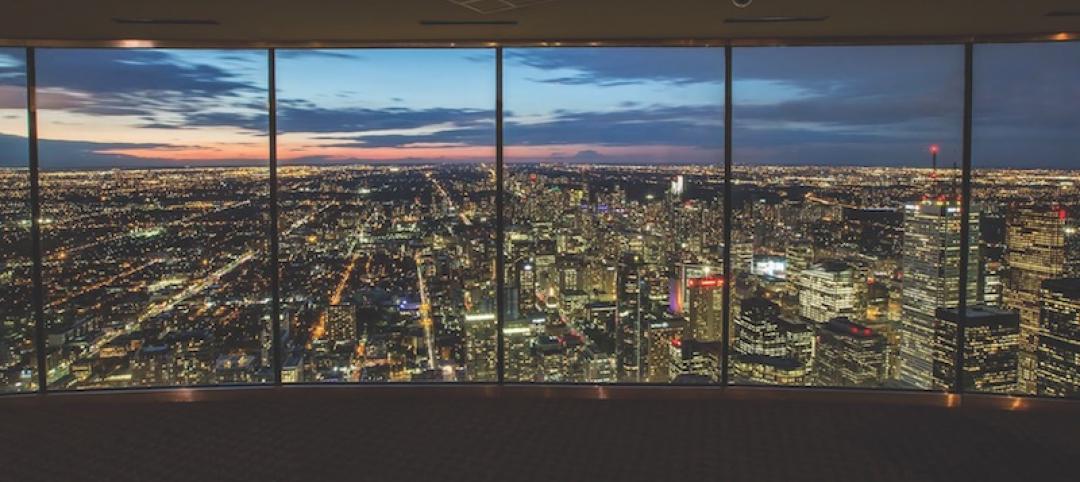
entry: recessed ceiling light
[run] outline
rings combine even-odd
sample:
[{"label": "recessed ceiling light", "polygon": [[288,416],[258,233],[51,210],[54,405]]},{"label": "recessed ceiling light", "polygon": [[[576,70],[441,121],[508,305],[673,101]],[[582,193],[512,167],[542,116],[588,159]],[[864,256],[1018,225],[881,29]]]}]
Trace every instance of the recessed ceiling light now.
[{"label": "recessed ceiling light", "polygon": [[210,19],[193,19],[171,18],[112,18],[113,22],[121,24],[165,25],[219,25],[218,21]]},{"label": "recessed ceiling light", "polygon": [[821,22],[826,20],[830,17],[824,16],[742,16],[738,17],[730,17],[725,19],[724,23],[784,23],[807,22]]}]

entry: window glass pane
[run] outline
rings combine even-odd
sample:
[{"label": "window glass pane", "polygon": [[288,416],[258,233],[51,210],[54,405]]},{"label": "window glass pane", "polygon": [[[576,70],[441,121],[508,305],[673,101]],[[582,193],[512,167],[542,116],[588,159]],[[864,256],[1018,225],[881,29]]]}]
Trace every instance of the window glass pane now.
[{"label": "window glass pane", "polygon": [[25,49],[0,48],[0,392],[34,390],[36,383],[35,367],[36,363],[33,341],[33,322],[30,230],[31,216],[30,211],[26,103]]},{"label": "window glass pane", "polygon": [[37,50],[45,289],[49,385],[54,389],[266,382],[273,379],[269,359],[270,301],[268,267],[268,151],[266,123],[266,52],[260,51],[73,49]]},{"label": "window glass pane", "polygon": [[505,51],[506,160],[505,373],[507,381],[575,383],[712,383],[719,380],[722,339],[723,102],[724,51],[711,48],[590,48],[522,49]]},{"label": "window glass pane", "polygon": [[973,201],[981,214],[979,255],[976,259],[980,284],[979,298],[967,315],[965,357],[966,390],[1052,396],[1080,396],[1080,174],[1080,112],[1075,108],[1080,100],[1080,44],[1072,43],[976,45],[974,66]]},{"label": "window glass pane", "polygon": [[278,52],[280,196],[282,302],[284,337],[283,377],[285,382],[496,381],[495,252],[495,50],[489,49],[372,49],[368,50],[284,50]]},{"label": "window glass pane", "polygon": [[[938,309],[956,307],[960,294],[961,217],[959,210],[963,93],[963,50],[961,46],[922,46],[914,47],[824,47],[735,49],[734,92],[733,295],[732,382],[742,384],[884,387],[942,390],[951,387],[956,332],[938,320]],[[967,291],[975,295],[974,269]]]}]

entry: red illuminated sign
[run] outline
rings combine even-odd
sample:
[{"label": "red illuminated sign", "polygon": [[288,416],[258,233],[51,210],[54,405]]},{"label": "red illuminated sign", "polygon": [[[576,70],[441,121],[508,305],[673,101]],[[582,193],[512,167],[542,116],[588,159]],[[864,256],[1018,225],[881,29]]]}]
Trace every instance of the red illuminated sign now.
[{"label": "red illuminated sign", "polygon": [[709,277],[707,278],[692,278],[687,281],[687,286],[690,288],[715,288],[723,285],[723,278],[717,277]]}]

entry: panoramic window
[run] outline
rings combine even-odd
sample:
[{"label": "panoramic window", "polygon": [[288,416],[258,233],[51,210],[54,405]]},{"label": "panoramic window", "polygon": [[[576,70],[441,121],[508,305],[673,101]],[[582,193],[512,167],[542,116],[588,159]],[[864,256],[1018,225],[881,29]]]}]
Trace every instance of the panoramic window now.
[{"label": "panoramic window", "polygon": [[280,50],[277,54],[280,186],[280,257],[284,382],[390,382],[433,381],[486,382],[496,381],[495,176],[495,51],[491,49],[371,49],[367,50]]},{"label": "panoramic window", "polygon": [[504,348],[506,381],[574,383],[711,383],[719,381],[722,344],[724,51],[712,48],[589,48],[521,49],[505,51],[505,274]]},{"label": "panoramic window", "polygon": [[979,271],[978,303],[972,305],[965,322],[965,388],[973,391],[1080,397],[1080,197],[1080,112],[1076,111],[1080,90],[1075,80],[1080,73],[1080,43],[1047,43],[1041,44],[976,45],[974,57],[973,172],[973,212],[981,213],[979,255],[973,262]]},{"label": "panoramic window", "polygon": [[33,337],[32,280],[31,271],[29,169],[27,138],[25,55],[24,49],[0,48],[0,392],[33,390],[36,384]]},{"label": "panoramic window", "polygon": [[[961,214],[960,209],[963,101],[963,46],[921,46],[917,47],[826,47],[734,49],[734,134],[731,379],[732,383],[897,388],[941,391],[953,385],[956,334],[938,311],[957,307],[960,295]],[[973,267],[966,290],[970,300],[975,296],[977,277]]]},{"label": "panoramic window", "polygon": [[270,360],[269,177],[266,106],[267,57],[265,51],[74,49],[37,49],[44,281],[49,389],[254,383],[274,380]]}]

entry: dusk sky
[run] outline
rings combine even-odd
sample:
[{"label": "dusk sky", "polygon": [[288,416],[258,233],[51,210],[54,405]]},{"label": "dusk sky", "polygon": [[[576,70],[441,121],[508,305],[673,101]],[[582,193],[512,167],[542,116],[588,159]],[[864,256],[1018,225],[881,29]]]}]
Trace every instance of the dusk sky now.
[{"label": "dusk sky", "polygon": [[[942,146],[942,164],[960,161],[963,48],[951,45],[906,47],[780,47],[734,49],[734,161],[748,164],[924,165],[930,143]],[[260,164],[267,160],[266,51],[38,49],[39,120],[42,168]],[[509,162],[553,160],[650,163],[719,163],[723,157],[723,49],[714,48],[509,48],[505,50],[506,155]],[[494,157],[495,54],[491,49],[372,49],[364,50],[278,50],[279,158],[285,163],[384,161],[492,161]],[[1074,167],[1080,156],[1080,82],[1080,43],[981,45],[976,47],[975,166]],[[0,49],[0,166],[25,166],[25,103],[22,49]]]}]

